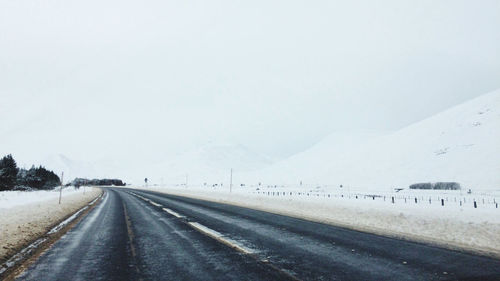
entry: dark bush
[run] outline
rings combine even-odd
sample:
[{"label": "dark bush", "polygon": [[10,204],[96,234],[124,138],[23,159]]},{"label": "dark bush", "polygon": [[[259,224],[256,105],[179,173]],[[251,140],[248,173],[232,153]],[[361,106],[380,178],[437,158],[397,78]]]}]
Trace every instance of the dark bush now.
[{"label": "dark bush", "polygon": [[72,185],[77,186],[125,186],[126,184],[119,179],[90,179],[92,180],[81,178],[75,178],[72,183]]},{"label": "dark bush", "polygon": [[460,184],[456,182],[437,182],[435,183],[418,183],[410,185],[410,189],[437,190],[460,190],[461,188]]}]

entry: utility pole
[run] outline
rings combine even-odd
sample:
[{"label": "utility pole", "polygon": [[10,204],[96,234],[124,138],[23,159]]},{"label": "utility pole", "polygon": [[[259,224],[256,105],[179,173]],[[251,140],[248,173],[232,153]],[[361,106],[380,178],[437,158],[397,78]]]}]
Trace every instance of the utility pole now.
[{"label": "utility pole", "polygon": [[61,182],[60,193],[59,200],[59,204],[61,204],[62,191],[63,185],[63,180],[64,172],[62,172],[61,177]]},{"label": "utility pole", "polygon": [[232,180],[233,174],[233,170],[231,167],[230,174],[230,194],[232,191]]}]

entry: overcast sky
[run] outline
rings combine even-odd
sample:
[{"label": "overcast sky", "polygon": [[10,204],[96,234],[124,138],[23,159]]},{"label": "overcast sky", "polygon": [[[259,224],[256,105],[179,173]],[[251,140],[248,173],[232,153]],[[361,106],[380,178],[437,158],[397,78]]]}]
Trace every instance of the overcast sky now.
[{"label": "overcast sky", "polygon": [[88,0],[0,0],[0,153],[11,153],[27,161],[35,162],[46,153],[59,153],[81,160],[134,157],[146,162],[159,161],[170,154],[207,141],[240,143],[260,152],[279,158],[304,149],[334,130],[395,130],[464,101],[500,87],[500,1],[438,1],[334,1],[254,0],[250,1]]}]

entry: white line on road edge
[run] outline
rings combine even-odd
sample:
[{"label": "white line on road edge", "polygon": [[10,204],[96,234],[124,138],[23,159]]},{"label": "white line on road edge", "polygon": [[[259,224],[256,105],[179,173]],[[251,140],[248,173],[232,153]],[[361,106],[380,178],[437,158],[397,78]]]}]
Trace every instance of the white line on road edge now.
[{"label": "white line on road edge", "polygon": [[[6,261],[4,264],[0,265],[0,275],[4,273],[8,269],[12,267],[20,261],[46,241],[49,239],[44,237],[38,239],[34,242],[26,247]],[[50,230],[46,235],[51,235],[59,231],[66,225],[77,217],[80,213],[88,208],[92,205],[99,199],[103,197],[103,192],[102,194],[92,201],[65,220]]]},{"label": "white line on road edge", "polygon": [[256,253],[255,251],[246,247],[242,245],[238,242],[226,237],[220,233],[196,222],[188,222],[189,225],[200,232],[201,232],[211,237],[224,244],[241,252],[245,254],[252,254]]}]

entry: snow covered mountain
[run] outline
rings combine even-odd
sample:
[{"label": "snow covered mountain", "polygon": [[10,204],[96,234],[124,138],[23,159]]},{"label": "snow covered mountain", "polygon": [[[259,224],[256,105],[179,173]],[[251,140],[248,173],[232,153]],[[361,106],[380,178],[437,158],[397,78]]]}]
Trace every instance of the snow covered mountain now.
[{"label": "snow covered mountain", "polygon": [[64,182],[68,182],[72,180],[76,177],[95,177],[97,174],[95,167],[89,163],[74,160],[69,158],[64,155],[60,154],[53,154],[49,155],[42,160],[40,164],[46,167],[47,169],[52,170],[60,176],[62,171],[64,174]]},{"label": "snow covered mountain", "polygon": [[[227,143],[214,143],[210,142],[208,143],[191,149],[177,155],[168,160],[155,165],[149,166],[143,171],[143,175],[148,175],[154,182],[158,183],[163,180],[166,183],[185,183],[187,175],[189,183],[197,184],[204,183],[215,183],[228,182],[230,175],[230,169],[237,173],[262,169],[270,165],[274,161],[266,156],[251,150],[243,145]],[[139,176],[134,177],[139,179]]]},{"label": "snow covered mountain", "polygon": [[461,183],[466,189],[485,190],[500,189],[500,89],[454,107],[436,115],[395,132],[378,136],[346,133],[332,135],[310,149],[281,162],[256,175],[263,180],[278,183],[297,183],[301,181],[312,183],[347,185],[364,189],[390,189],[396,187],[404,187],[417,182],[454,181]]}]

